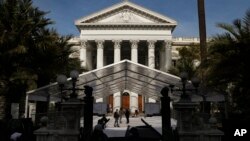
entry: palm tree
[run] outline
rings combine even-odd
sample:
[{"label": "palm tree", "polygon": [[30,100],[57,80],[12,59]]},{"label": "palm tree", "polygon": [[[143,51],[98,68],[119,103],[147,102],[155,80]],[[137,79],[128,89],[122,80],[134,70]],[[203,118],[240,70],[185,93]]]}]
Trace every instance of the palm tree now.
[{"label": "palm tree", "polygon": [[200,62],[199,53],[200,53],[199,48],[198,46],[188,46],[180,48],[178,50],[180,58],[176,63],[176,66],[170,68],[169,73],[179,76],[181,72],[185,71],[185,72],[189,73],[188,74],[190,80],[194,75],[196,75],[197,71],[199,68],[199,64],[195,64],[199,62]]},{"label": "palm tree", "polygon": [[233,24],[229,24],[223,23],[218,24],[218,27],[223,29],[226,31],[224,34],[220,34],[214,37],[209,48],[209,55],[208,62],[209,62],[207,70],[207,76],[210,80],[208,84],[214,86],[219,89],[226,90],[229,85],[233,86],[232,89],[235,104],[237,109],[244,113],[250,113],[249,108],[250,92],[249,88],[250,82],[250,73],[249,75],[250,69],[249,70],[250,61],[249,63],[250,58],[249,53],[250,55],[250,10],[248,10],[245,17],[242,19],[237,19],[233,21]]},{"label": "palm tree", "polygon": [[200,42],[200,54],[201,66],[200,71],[201,69],[201,75],[202,83],[205,84],[205,80],[204,76],[203,67],[205,64],[207,56],[206,38],[206,28],[205,11],[205,7],[204,0],[197,0],[198,8],[198,12],[199,26]]},{"label": "palm tree", "polygon": [[69,71],[66,69],[79,68],[79,60],[69,58],[69,54],[72,53],[71,46],[67,42],[72,36],[61,36],[53,29],[49,29],[48,26],[53,23],[49,18],[45,18],[46,13],[33,6],[31,0],[12,0],[10,1],[3,1],[0,5],[0,77],[0,99],[6,99],[1,102],[5,102],[3,109],[7,109],[5,113],[9,113],[10,102],[20,102],[20,113],[24,113],[24,101],[26,90],[48,84],[55,79],[57,73],[61,73],[64,71]]}]

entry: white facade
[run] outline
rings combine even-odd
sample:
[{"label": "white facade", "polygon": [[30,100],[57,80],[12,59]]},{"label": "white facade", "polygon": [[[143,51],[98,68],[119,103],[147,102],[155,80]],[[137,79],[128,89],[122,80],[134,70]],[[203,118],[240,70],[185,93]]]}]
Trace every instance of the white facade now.
[{"label": "white facade", "polygon": [[[75,56],[80,58],[82,67],[88,70],[99,69],[110,64],[116,63],[124,59],[130,60],[134,62],[148,66],[153,69],[157,69],[162,71],[167,72],[172,63],[172,55],[173,53],[172,48],[173,42],[172,33],[177,23],[175,20],[152,11],[135,4],[127,1],[122,2],[93,14],[76,20],[75,23],[80,32],[80,36],[71,40],[79,50]],[[122,95],[126,90],[129,95],[129,107],[132,112],[139,109],[140,102],[143,110],[143,103],[148,102],[155,102],[158,100],[148,97],[143,97],[141,102],[137,99],[142,94],[133,93],[126,89],[125,91],[119,92],[113,94],[113,101],[110,102],[110,98],[106,95],[102,98],[96,99],[96,102],[103,102],[112,103],[112,108],[113,110],[121,108],[123,104]]]}]

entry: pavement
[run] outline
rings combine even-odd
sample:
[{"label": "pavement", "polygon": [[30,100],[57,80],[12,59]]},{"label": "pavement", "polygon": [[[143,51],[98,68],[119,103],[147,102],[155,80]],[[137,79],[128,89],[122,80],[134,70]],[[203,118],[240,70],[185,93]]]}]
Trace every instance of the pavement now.
[{"label": "pavement", "polygon": [[[108,137],[124,137],[128,126],[131,128],[131,127],[140,126],[145,126],[145,124],[140,120],[143,119],[150,125],[154,128],[155,128],[160,134],[162,129],[161,126],[161,116],[145,117],[141,116],[135,117],[130,117],[129,120],[130,121],[127,125],[125,115],[122,119],[122,123],[119,124],[120,127],[114,127],[114,123],[115,119],[111,116],[106,116],[111,120],[106,124],[106,128],[104,129],[104,133],[106,133]],[[99,117],[95,116],[93,118],[93,123],[94,127],[96,125],[98,120],[102,118],[103,117]]]}]

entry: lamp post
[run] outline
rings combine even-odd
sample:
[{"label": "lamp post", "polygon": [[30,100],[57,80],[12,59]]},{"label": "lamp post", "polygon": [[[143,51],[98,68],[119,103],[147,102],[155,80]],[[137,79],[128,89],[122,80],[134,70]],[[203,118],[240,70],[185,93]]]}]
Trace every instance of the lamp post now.
[{"label": "lamp post", "polygon": [[63,98],[61,97],[63,97],[62,92],[63,94],[63,88],[67,80],[67,77],[64,75],[58,75],[57,77],[57,81],[60,88],[61,100],[61,102],[63,102]]},{"label": "lamp post", "polygon": [[60,88],[61,94],[61,103],[62,101],[62,94],[63,90],[72,90],[72,94],[71,92],[70,97],[72,99],[76,99],[77,97],[76,91],[79,90],[83,90],[85,89],[77,88],[76,87],[76,83],[79,76],[79,72],[75,70],[73,70],[70,72],[70,76],[72,80],[72,88],[64,88],[65,85],[67,81],[67,77],[64,75],[58,75],[57,77],[57,81]]},{"label": "lamp post", "polygon": [[[57,77],[57,81],[61,91],[61,98],[62,96],[62,91],[65,90],[70,90],[73,92],[70,94],[70,98],[71,99],[66,102],[62,103],[62,105],[63,116],[66,117],[67,122],[68,126],[69,129],[73,129],[78,132],[80,123],[80,118],[81,114],[80,113],[84,112],[83,117],[84,115],[84,130],[83,128],[84,134],[84,140],[86,141],[90,141],[90,136],[93,130],[93,102],[94,98],[92,94],[93,90],[93,88],[89,86],[85,85],[84,88],[76,88],[76,83],[79,76],[79,75],[78,71],[74,70],[70,72],[70,76],[72,80],[72,88],[64,88],[67,81],[67,77],[64,75],[58,75]],[[84,99],[84,103],[79,100],[77,100],[77,95],[76,91],[79,90],[84,90],[85,95]],[[77,140],[78,136],[77,134],[74,139]],[[73,140],[72,138],[69,140]],[[62,98],[61,101],[62,102]]]},{"label": "lamp post", "polygon": [[200,81],[197,77],[193,77],[191,80],[192,84],[194,87],[195,88],[186,88],[186,84],[188,79],[188,73],[186,72],[181,72],[180,75],[181,80],[182,84],[182,88],[180,89],[174,89],[175,86],[174,85],[170,85],[171,91],[171,92],[176,91],[182,91],[181,98],[180,100],[183,101],[191,101],[191,99],[187,93],[185,92],[190,91],[195,91],[197,95],[198,91],[198,89],[200,82]]},{"label": "lamp post", "polygon": [[170,88],[171,92],[176,91],[180,91],[181,93],[180,100],[177,102],[173,104],[175,110],[178,123],[178,127],[180,132],[187,131],[192,131],[195,126],[192,122],[190,122],[193,117],[192,116],[194,112],[195,114],[195,110],[198,105],[198,103],[194,102],[192,102],[190,97],[187,93],[187,91],[193,91],[197,92],[198,90],[197,91],[200,82],[198,78],[192,78],[191,81],[194,88],[187,87],[185,86],[189,83],[188,78],[188,74],[185,72],[181,72],[180,75],[182,86],[182,88],[174,89],[175,86],[174,85],[170,85]]}]

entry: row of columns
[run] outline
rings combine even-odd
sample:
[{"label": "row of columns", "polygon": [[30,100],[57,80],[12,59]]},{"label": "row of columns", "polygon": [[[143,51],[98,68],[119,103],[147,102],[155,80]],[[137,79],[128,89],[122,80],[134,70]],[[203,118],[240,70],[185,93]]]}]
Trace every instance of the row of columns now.
[{"label": "row of columns", "polygon": [[[155,68],[155,43],[158,41],[154,40],[148,40],[148,66],[151,68]],[[103,67],[104,47],[104,40],[98,40],[96,41],[97,45],[97,69]],[[165,43],[165,54],[166,58],[164,58],[165,60],[165,68],[168,69],[171,65],[171,57],[172,59],[171,52],[172,48],[171,47],[171,42],[170,40],[166,40]],[[87,46],[87,41],[81,41],[80,54],[81,67],[86,67],[87,63],[86,61],[87,59],[87,50],[86,52]],[[138,46],[139,40],[132,40],[130,41],[131,45],[131,61],[138,63]],[[114,44],[114,63],[119,62],[121,58],[121,44],[122,40],[113,40]]]}]

